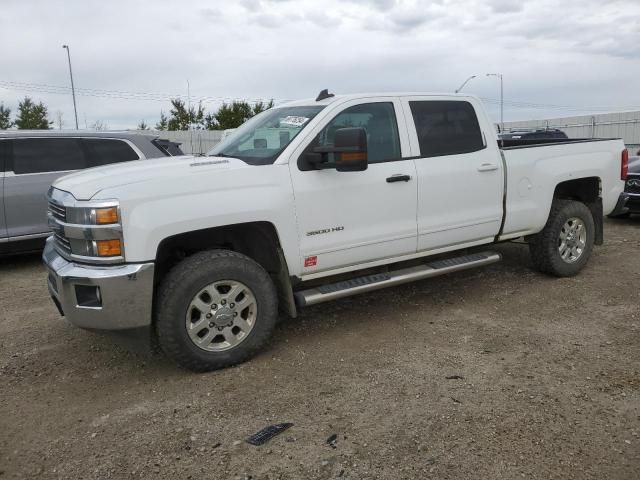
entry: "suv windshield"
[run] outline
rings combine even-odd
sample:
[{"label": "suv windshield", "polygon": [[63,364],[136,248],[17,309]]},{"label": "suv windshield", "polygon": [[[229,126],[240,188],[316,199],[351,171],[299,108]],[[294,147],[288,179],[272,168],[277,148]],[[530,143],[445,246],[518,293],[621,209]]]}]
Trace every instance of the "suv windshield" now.
[{"label": "suv windshield", "polygon": [[212,156],[232,157],[240,159],[251,165],[263,165],[272,164],[278,156],[284,149],[309,122],[313,118],[322,110],[323,106],[300,106],[292,107],[272,108],[257,115],[242,125],[212,149],[207,155]]}]

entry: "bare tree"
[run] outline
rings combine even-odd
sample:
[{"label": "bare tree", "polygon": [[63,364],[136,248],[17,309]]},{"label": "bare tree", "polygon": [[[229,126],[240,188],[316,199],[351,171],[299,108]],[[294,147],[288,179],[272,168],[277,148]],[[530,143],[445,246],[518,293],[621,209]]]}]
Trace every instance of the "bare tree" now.
[{"label": "bare tree", "polygon": [[104,121],[100,120],[96,120],[94,124],[92,124],[90,128],[95,130],[98,131],[103,131],[108,130],[109,126]]},{"label": "bare tree", "polygon": [[61,110],[57,110],[55,113],[55,126],[56,124],[58,129],[63,129],[64,126],[63,113]]}]

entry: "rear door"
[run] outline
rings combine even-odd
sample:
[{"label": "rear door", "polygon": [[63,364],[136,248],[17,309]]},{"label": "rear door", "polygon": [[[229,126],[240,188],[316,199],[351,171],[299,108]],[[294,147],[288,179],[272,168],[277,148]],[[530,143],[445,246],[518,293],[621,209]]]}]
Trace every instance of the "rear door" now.
[{"label": "rear door", "polygon": [[10,140],[6,139],[4,140],[0,139],[0,244],[7,236],[7,232],[5,219],[4,196],[5,165],[6,165],[10,150]]},{"label": "rear door", "polygon": [[9,237],[44,236],[48,234],[47,215],[47,191],[54,180],[63,175],[85,167],[85,157],[79,138],[33,138],[16,138],[12,140],[12,150],[9,161],[9,171],[5,173],[4,185],[5,220]]},{"label": "rear door", "polygon": [[[453,98],[449,100],[430,100],[426,97],[408,97],[403,100],[403,106],[408,123],[413,155],[415,159],[418,183],[418,198],[417,215],[419,252],[452,250],[466,246],[491,242],[499,230],[502,219],[503,179],[502,163],[496,142],[483,134],[474,106],[470,101]],[[489,124],[486,119],[481,123]]]}]

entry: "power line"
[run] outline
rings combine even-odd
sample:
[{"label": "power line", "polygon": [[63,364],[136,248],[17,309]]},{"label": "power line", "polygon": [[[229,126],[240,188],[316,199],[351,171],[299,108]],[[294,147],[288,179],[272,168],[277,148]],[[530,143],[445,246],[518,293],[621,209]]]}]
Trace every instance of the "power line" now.
[{"label": "power line", "polygon": [[[173,99],[188,100],[188,96],[183,94],[153,93],[155,92],[134,92],[130,91],[89,88],[76,87],[76,94],[83,96],[129,100],[167,102]],[[9,90],[37,93],[68,95],[70,91],[70,87],[64,86],[0,80],[0,87]],[[190,98],[196,103],[229,102],[236,100],[243,100],[252,103],[267,102],[272,99],[260,98],[240,98],[216,96],[207,96],[193,97]],[[287,101],[283,99],[278,99],[279,102]]]},{"label": "power line", "polygon": [[[155,92],[138,92],[134,91],[76,87],[76,93],[81,96],[124,100],[160,102],[165,103],[173,99],[187,101],[189,96],[182,94],[174,94]],[[515,100],[504,100],[504,105],[521,109],[536,109],[559,110],[579,112],[600,111],[614,111],[640,109],[639,105],[616,106],[570,105],[546,104]],[[68,95],[71,91],[70,87],[46,84],[0,80],[0,87],[7,90],[60,95]],[[202,96],[196,97],[192,96],[191,100],[195,103],[206,104],[239,101],[246,101],[250,103],[268,102],[271,98],[247,98],[212,96]],[[500,99],[480,97],[481,100],[489,104],[500,104]],[[277,103],[283,103],[289,99],[272,99]]]}]

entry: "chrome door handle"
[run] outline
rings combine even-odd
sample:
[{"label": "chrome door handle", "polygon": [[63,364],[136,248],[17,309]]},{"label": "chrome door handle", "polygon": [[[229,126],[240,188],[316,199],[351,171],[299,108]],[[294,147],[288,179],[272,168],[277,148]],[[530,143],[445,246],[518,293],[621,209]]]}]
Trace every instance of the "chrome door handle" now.
[{"label": "chrome door handle", "polygon": [[477,169],[479,172],[492,171],[499,169],[497,164],[486,163],[482,163]]},{"label": "chrome door handle", "polygon": [[411,176],[410,175],[402,174],[395,174],[391,176],[386,178],[386,182],[389,183],[399,182],[402,181],[407,182],[411,180]]}]

